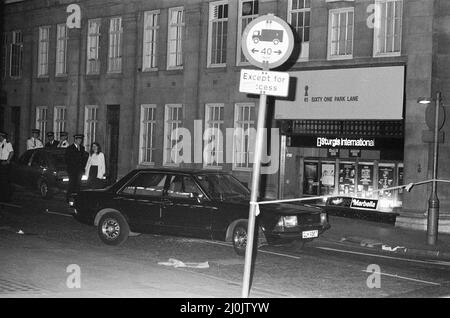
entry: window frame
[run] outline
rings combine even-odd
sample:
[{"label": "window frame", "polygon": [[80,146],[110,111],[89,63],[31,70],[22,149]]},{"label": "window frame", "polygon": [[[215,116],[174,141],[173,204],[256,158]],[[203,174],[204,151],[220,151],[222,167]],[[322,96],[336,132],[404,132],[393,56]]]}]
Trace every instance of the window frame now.
[{"label": "window frame", "polygon": [[[84,120],[84,145],[88,150],[92,143],[96,141],[99,120],[98,118],[99,106],[97,105],[85,105]],[[95,109],[94,116],[93,118],[90,118],[90,111]]]},{"label": "window frame", "polygon": [[[213,144],[220,149],[215,151],[220,153],[219,158],[221,162],[217,162],[214,164],[209,164],[207,160],[203,160],[203,167],[206,169],[215,169],[219,170],[223,169],[224,161],[224,149],[225,149],[224,145],[225,141],[223,137],[224,135],[223,128],[225,124],[225,119],[222,117],[220,117],[221,114],[224,115],[225,109],[225,103],[206,103],[205,106],[205,131],[209,128],[217,128],[222,132],[222,145]],[[219,110],[219,119],[209,119],[210,109],[213,108],[220,108],[223,110]],[[207,142],[203,139],[203,149],[205,149]],[[213,127],[208,124],[212,123]],[[214,127],[215,124],[219,127]]]},{"label": "window frame", "polygon": [[[158,71],[158,46],[159,42],[158,40],[160,25],[160,10],[152,10],[144,12],[143,30],[142,49],[142,72],[154,71]],[[149,16],[152,16],[153,25],[149,26],[147,24],[147,19],[150,19]],[[147,35],[149,32],[151,35],[152,41],[146,42]],[[147,54],[148,50],[150,50],[151,54]],[[150,59],[150,63],[146,62]]]},{"label": "window frame", "polygon": [[[304,35],[302,37],[301,46],[301,50],[297,60],[297,62],[300,62],[309,61],[310,38],[311,26],[311,2],[312,0],[310,2],[310,7],[306,8],[305,7],[301,9],[293,9],[293,1],[297,1],[295,0],[288,0],[287,17],[287,21],[294,29],[298,28],[296,26],[292,25],[292,14],[294,13],[303,14],[303,21],[305,21],[305,16],[308,11],[309,13],[310,18],[309,22],[310,22],[308,27],[309,29],[309,34],[308,41],[303,41]],[[304,30],[303,31],[304,33],[305,23],[300,27]],[[305,50],[307,49],[306,55],[304,55]],[[303,1],[307,1],[305,0],[300,0]]]},{"label": "window frame", "polygon": [[[249,125],[247,129],[252,128],[256,129],[257,112],[257,108],[255,103],[249,102],[244,102],[242,103],[236,103],[235,106],[234,113],[233,126],[235,130],[243,127],[238,127],[238,123],[241,122],[244,124]],[[232,170],[239,171],[251,171],[253,168],[253,163],[250,163],[250,157],[252,152],[249,147],[250,141],[250,136],[248,136],[246,144],[247,152],[240,151],[240,153],[244,153],[248,158],[248,162],[244,163],[247,165],[245,167],[241,166],[238,166],[236,161],[237,147],[236,135],[233,135],[233,151]],[[250,120],[244,121],[238,120],[239,110],[243,107],[250,107],[249,112],[250,110]],[[255,117],[253,120],[251,119],[252,109]],[[246,129],[244,129],[245,134]]]},{"label": "window frame", "polygon": [[[18,79],[22,77],[23,69],[22,70],[23,56],[23,34],[21,30],[13,30],[12,33],[11,41],[10,46],[10,53],[9,60],[10,58],[9,76],[14,79]],[[13,74],[13,68],[17,68],[17,70],[19,74]],[[15,48],[18,48],[18,57],[16,56],[15,52],[13,52]],[[12,62],[16,57],[18,60],[17,64]]]},{"label": "window frame", "polygon": [[[56,41],[56,45],[55,68],[55,76],[67,76],[67,51],[68,33],[68,29],[65,23],[62,24],[57,24]],[[64,33],[60,34],[61,27],[64,29]],[[59,68],[62,67],[62,70]]]},{"label": "window frame", "polygon": [[[342,60],[353,59],[354,45],[355,24],[354,23],[355,19],[354,12],[354,7],[345,7],[343,8],[329,9],[328,24],[328,31],[327,56],[327,60]],[[340,13],[346,13],[347,19],[350,12],[352,13],[352,50],[351,54],[339,55],[332,55],[333,30],[333,14],[338,13],[340,17]],[[348,34],[348,22],[345,27],[346,27],[346,37]],[[340,34],[340,26],[337,33]],[[347,36],[345,41],[349,41]],[[337,41],[339,44],[339,39]]]},{"label": "window frame", "polygon": [[[183,127],[184,109],[184,104],[165,104],[164,124],[164,128],[163,157],[163,166],[179,166],[179,164],[172,161],[170,155],[168,157],[168,144],[171,139],[169,135],[169,130],[171,135],[174,129],[172,125],[177,124],[175,129]],[[169,113],[173,108],[179,109],[178,116],[176,120],[171,116],[169,120]],[[181,120],[179,116],[181,112]],[[174,113],[170,113],[172,115]]]},{"label": "window frame", "polygon": [[[59,106],[54,106],[53,113],[53,130],[56,138],[59,140],[61,139],[60,133],[63,131],[66,131],[67,121],[67,107],[63,105],[57,105]],[[59,114],[63,114],[62,118],[59,118]],[[62,110],[62,112],[59,111]]]},{"label": "window frame", "polygon": [[[180,70],[184,68],[184,52],[185,30],[185,10],[183,5],[178,7],[173,7],[168,9],[168,17],[167,40],[167,62],[166,64],[167,70]],[[170,39],[171,33],[171,28],[181,28],[181,39],[176,38],[175,40],[176,42],[181,41],[180,49],[181,47],[181,54],[176,49],[175,53],[176,57],[175,58],[175,63],[177,63],[178,55],[179,53],[181,56],[181,65],[171,65],[171,55],[173,54],[171,51],[171,37]],[[171,24],[171,17],[173,11],[182,11],[182,22],[180,23]]]},{"label": "window frame", "polygon": [[44,139],[46,135],[48,124],[48,106],[44,106],[42,105],[40,106],[36,106],[35,111],[35,128],[40,129],[40,134],[41,140],[44,144]]},{"label": "window frame", "polygon": [[[95,19],[89,19],[88,22],[87,32],[86,65],[86,75],[93,75],[100,74],[101,63],[100,62],[100,53],[99,55],[100,47],[101,25],[101,21],[100,17]],[[96,24],[96,32],[91,32],[91,25]],[[95,55],[95,58],[89,58],[93,55]],[[91,52],[93,49],[94,53],[92,55]]]},{"label": "window frame", "polygon": [[242,28],[242,23],[244,16],[242,14],[243,3],[246,2],[250,1],[257,2],[258,4],[258,13],[248,16],[244,17],[246,18],[252,17],[251,18],[251,19],[247,24],[258,17],[259,16],[259,6],[260,8],[259,0],[239,0],[238,5],[238,17],[237,24],[238,22],[237,33],[236,58],[236,66],[245,66],[250,65],[250,61],[241,61],[241,58],[244,56],[242,50],[241,43],[241,39],[243,32],[246,28]]},{"label": "window frame", "polygon": [[[227,63],[227,51],[228,33],[229,11],[229,0],[221,0],[219,1],[214,1],[209,3],[208,31],[208,35],[207,58],[207,68],[213,68],[226,67]],[[222,27],[222,31],[223,33],[223,23],[226,22],[227,28],[226,33],[221,34],[222,39],[223,41],[224,34],[226,34],[226,39],[224,43],[225,53],[225,60],[220,63],[212,63],[213,54],[212,50],[213,32],[213,23],[221,23]],[[213,7],[218,6],[227,5],[227,18],[213,18],[211,14]],[[216,41],[217,43],[217,38]]]},{"label": "window frame", "polygon": [[[108,49],[107,72],[110,73],[121,73],[123,68],[122,49],[123,51],[123,20],[121,16],[116,16],[109,19],[108,44]],[[118,25],[118,29],[114,28]],[[115,21],[118,21],[116,25]]]},{"label": "window frame", "polygon": [[[38,69],[38,77],[44,78],[49,76],[49,57],[50,41],[50,37],[51,25],[45,25],[43,26],[39,26],[38,51],[38,61],[37,65]],[[45,32],[46,30],[46,38],[44,38]]]},{"label": "window frame", "polygon": [[[154,151],[158,148],[155,147],[156,138],[155,137],[155,129],[157,120],[156,119],[156,114],[157,104],[141,104],[140,111],[140,120],[139,155],[139,165],[155,165],[154,155]],[[144,131],[145,127],[147,130],[147,139],[150,135],[151,143],[151,147],[147,148],[144,144],[145,140],[144,139]],[[145,119],[144,114],[147,109],[152,109],[152,119]],[[148,150],[150,148],[150,161],[144,159],[144,155]],[[144,126],[149,124],[151,132],[148,135],[148,125],[147,128]]]},{"label": "window frame", "polygon": [[[375,0],[375,21],[373,33],[373,57],[392,57],[401,56],[402,47],[403,31],[403,22],[404,4],[404,0]],[[380,28],[376,27],[383,21],[377,21],[377,19],[381,19],[381,17],[377,11],[379,5],[385,3],[387,4],[389,2],[400,2],[400,8],[401,10],[399,32],[398,37],[399,35],[399,50],[390,52],[379,52],[379,46],[378,41]],[[393,47],[395,47],[395,35],[396,33],[394,29],[393,38]],[[394,28],[395,30],[395,12],[393,22]],[[395,5],[394,3],[394,13],[395,11]],[[387,29],[385,25],[385,30]],[[387,24],[387,17],[386,22]]]}]

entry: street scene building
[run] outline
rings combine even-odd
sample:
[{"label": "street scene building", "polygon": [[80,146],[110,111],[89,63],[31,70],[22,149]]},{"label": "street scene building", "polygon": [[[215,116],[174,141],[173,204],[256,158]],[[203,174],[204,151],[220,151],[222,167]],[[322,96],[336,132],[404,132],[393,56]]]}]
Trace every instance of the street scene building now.
[{"label": "street scene building", "polygon": [[[115,180],[137,167],[192,167],[229,171],[248,186],[251,177],[253,144],[245,134],[226,139],[225,128],[255,128],[258,97],[238,92],[241,68],[252,68],[242,53],[240,35],[251,20],[261,15],[272,13],[288,22],[296,33],[296,50],[288,65],[279,69],[289,71],[291,78],[290,97],[278,99],[270,98],[267,126],[280,129],[278,153],[270,153],[277,166],[276,172],[263,176],[262,195],[267,198],[287,198],[324,195],[344,195],[379,198],[379,211],[399,212],[398,225],[425,230],[427,202],[429,193],[427,186],[417,187],[411,194],[397,189],[373,194],[374,190],[430,179],[432,173],[434,101],[428,106],[417,103],[420,97],[435,98],[437,91],[442,92],[444,111],[450,103],[450,79],[448,74],[450,57],[450,2],[442,0],[427,1],[415,0],[226,0],[152,1],[88,0],[5,1],[3,9],[0,128],[7,132],[17,154],[22,153],[32,128],[39,128],[43,140],[48,131],[84,134],[86,147],[96,140],[102,145],[105,153],[108,179]],[[450,127],[449,120],[443,121],[439,136],[438,176],[442,179],[450,178],[450,147],[447,136]],[[442,231],[450,232],[450,186],[439,187]],[[193,149],[173,152],[180,137],[171,135],[183,126],[191,133]],[[224,140],[201,136],[206,128],[220,129]],[[80,7],[80,25],[70,24],[73,3]],[[200,147],[202,161],[195,161],[195,147]],[[208,142],[213,142],[212,150],[203,152]],[[177,156],[190,159],[178,164]]]}]

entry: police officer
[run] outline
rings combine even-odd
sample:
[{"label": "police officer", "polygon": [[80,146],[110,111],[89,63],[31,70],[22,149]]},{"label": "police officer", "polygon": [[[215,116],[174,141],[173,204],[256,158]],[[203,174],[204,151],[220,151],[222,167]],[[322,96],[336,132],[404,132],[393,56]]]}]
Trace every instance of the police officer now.
[{"label": "police officer", "polygon": [[45,148],[47,148],[54,149],[58,147],[59,141],[55,140],[54,137],[54,132],[47,132],[47,140],[48,140],[46,144],[45,143]]},{"label": "police officer", "polygon": [[32,135],[27,141],[27,150],[34,149],[43,148],[43,145],[41,140],[39,139],[40,131],[39,129],[32,129],[31,131]]},{"label": "police officer", "polygon": [[80,187],[81,178],[84,172],[84,169],[88,158],[88,154],[82,144],[84,135],[80,134],[74,134],[74,143],[67,148],[65,154],[65,159],[67,167],[67,171],[69,176],[69,181],[67,193],[66,198],[68,202],[71,194],[79,191]]},{"label": "police officer", "polygon": [[14,154],[12,144],[6,140],[8,134],[0,130],[0,201],[5,202],[9,202],[11,199],[12,191],[10,181],[10,162]]},{"label": "police officer", "polygon": [[58,144],[58,148],[65,148],[69,147],[69,142],[67,141],[68,135],[68,133],[66,132],[61,132],[60,135],[60,140]]}]

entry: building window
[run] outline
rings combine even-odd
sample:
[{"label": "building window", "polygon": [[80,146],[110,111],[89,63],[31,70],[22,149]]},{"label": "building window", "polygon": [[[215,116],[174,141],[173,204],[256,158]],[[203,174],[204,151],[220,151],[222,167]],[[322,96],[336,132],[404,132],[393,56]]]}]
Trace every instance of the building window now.
[{"label": "building window", "polygon": [[139,160],[140,164],[147,164],[154,163],[154,154],[155,146],[154,135],[156,120],[155,115],[156,105],[141,105],[141,109],[140,136],[140,151]]},{"label": "building window", "polygon": [[49,72],[48,67],[49,42],[49,38],[50,26],[42,26],[44,27],[39,27],[39,36],[38,69],[38,76],[43,77],[48,76]]},{"label": "building window", "polygon": [[39,129],[40,131],[40,136],[42,140],[43,141],[46,135],[47,129],[47,121],[48,121],[47,117],[47,113],[48,109],[47,106],[38,106],[37,108],[36,106],[35,128]]},{"label": "building window", "polygon": [[[183,110],[181,104],[167,104],[165,107],[165,115],[164,138],[164,151],[163,160],[165,165],[172,165],[177,163],[178,159],[178,153],[175,149],[176,145],[180,140],[179,131],[178,133],[177,129],[182,127],[182,122],[183,116],[182,112]],[[172,135],[175,130],[174,136]]]},{"label": "building window", "polygon": [[400,55],[401,50],[402,18],[403,0],[377,0],[375,4],[375,16],[374,39],[374,56],[391,56]]},{"label": "building window", "polygon": [[169,11],[168,36],[167,63],[167,69],[179,69],[183,67],[183,49],[184,27],[185,24],[184,19],[184,7],[178,7],[176,8],[170,8]]},{"label": "building window", "polygon": [[143,71],[153,70],[157,68],[157,40],[159,25],[159,18],[160,10],[154,11],[148,11],[144,13],[144,19],[143,52]]},{"label": "building window", "polygon": [[12,39],[10,57],[10,77],[15,78],[17,78],[21,77],[22,73],[22,69],[23,47],[23,41],[22,32],[20,31],[13,31],[12,34]]},{"label": "building window", "polygon": [[55,134],[55,138],[59,140],[60,140],[61,135],[60,137],[61,132],[62,132],[66,131],[67,115],[67,110],[66,106],[55,106],[54,109],[54,125],[53,129]]},{"label": "building window", "polygon": [[224,104],[206,104],[205,109],[205,127],[207,134],[205,137],[205,148],[204,167],[216,167],[220,166],[223,162],[223,133],[222,128],[224,124]]},{"label": "building window", "polygon": [[67,28],[65,24],[58,24],[57,27],[57,36],[56,59],[56,75],[62,75],[66,74],[66,67],[67,45]]},{"label": "building window", "polygon": [[297,33],[297,43],[301,48],[299,60],[307,60],[309,56],[309,48],[310,28],[311,0],[289,0],[288,9],[288,23],[294,28]]},{"label": "building window", "polygon": [[209,24],[208,47],[208,66],[226,66],[227,44],[228,20],[228,1],[217,1],[209,4]]},{"label": "building window", "polygon": [[8,40],[7,33],[3,33],[2,36],[2,40],[1,38],[2,43],[1,62],[1,74],[2,79],[6,78],[7,74],[7,58],[8,44]]},{"label": "building window", "polygon": [[100,74],[99,46],[100,32],[100,19],[88,20],[88,28],[87,51],[87,74]]},{"label": "building window", "polygon": [[235,130],[234,143],[233,168],[234,169],[246,170],[252,168],[253,154],[253,150],[254,144],[252,140],[253,137],[251,133],[252,128],[255,128],[255,105],[252,103],[245,103],[241,104],[236,104],[235,107],[234,126]]},{"label": "building window", "polygon": [[87,105],[89,106],[85,106],[85,121],[84,132],[85,138],[84,140],[85,146],[88,150],[89,149],[91,144],[95,141],[96,141],[96,136],[98,121],[98,106],[96,105]]},{"label": "building window", "polygon": [[354,8],[344,8],[342,9],[336,9],[330,10],[329,15],[329,32],[328,59],[344,59],[353,57],[353,44],[354,22]]},{"label": "building window", "polygon": [[110,22],[109,35],[109,42],[108,65],[108,72],[113,73],[117,73],[121,72],[122,64],[122,31],[123,33],[122,24],[122,20],[119,16],[115,18],[111,18]]},{"label": "building window", "polygon": [[[254,19],[258,17],[259,7],[259,0],[239,0],[238,17],[238,34],[241,35],[245,29],[248,24]],[[248,62],[243,53],[241,47],[241,36],[238,36],[237,45],[237,65],[248,64]]]}]

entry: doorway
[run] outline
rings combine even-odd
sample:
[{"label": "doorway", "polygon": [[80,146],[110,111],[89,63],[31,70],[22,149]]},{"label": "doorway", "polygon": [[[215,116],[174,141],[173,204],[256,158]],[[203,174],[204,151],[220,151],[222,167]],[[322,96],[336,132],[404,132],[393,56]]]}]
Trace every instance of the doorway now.
[{"label": "doorway", "polygon": [[115,182],[117,178],[118,174],[118,164],[119,142],[119,134],[120,112],[120,105],[107,105],[107,112],[106,143],[107,175],[110,183]]}]

